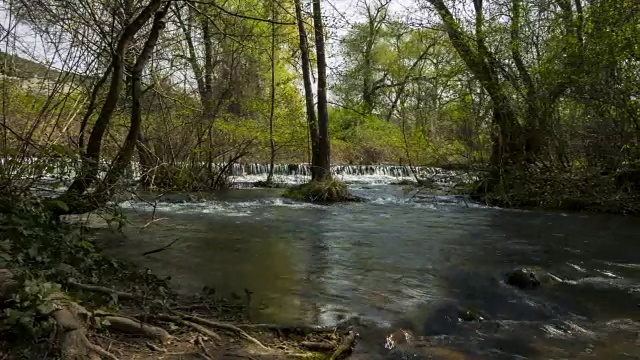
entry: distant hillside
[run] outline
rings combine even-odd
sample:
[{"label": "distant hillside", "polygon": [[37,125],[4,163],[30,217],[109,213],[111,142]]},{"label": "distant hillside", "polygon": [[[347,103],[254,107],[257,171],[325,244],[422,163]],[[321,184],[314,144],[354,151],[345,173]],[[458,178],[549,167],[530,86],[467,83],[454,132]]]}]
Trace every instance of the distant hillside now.
[{"label": "distant hillside", "polygon": [[3,52],[0,52],[0,74],[3,74],[9,77],[14,77],[23,79],[46,78],[53,80],[57,79],[61,73],[56,70],[48,68],[46,65],[30,60],[19,57],[15,55],[9,55]]}]

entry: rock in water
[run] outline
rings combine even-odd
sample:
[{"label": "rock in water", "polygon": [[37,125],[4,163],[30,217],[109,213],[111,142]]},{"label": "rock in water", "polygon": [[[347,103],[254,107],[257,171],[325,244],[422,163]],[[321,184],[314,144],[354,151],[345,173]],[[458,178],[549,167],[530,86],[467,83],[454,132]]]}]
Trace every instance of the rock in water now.
[{"label": "rock in water", "polygon": [[530,269],[524,268],[517,268],[507,273],[506,280],[506,284],[522,289],[534,289],[539,287],[541,283],[538,277],[534,271]]}]

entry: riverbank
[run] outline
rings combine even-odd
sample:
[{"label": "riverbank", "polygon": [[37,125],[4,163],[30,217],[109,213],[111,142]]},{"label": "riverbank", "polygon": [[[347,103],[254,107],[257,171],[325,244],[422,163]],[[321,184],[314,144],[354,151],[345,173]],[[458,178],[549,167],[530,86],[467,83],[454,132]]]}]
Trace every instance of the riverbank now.
[{"label": "riverbank", "polygon": [[635,171],[629,172],[634,176],[626,176],[625,172],[604,175],[583,170],[545,171],[530,170],[504,175],[500,182],[493,184],[490,178],[482,179],[467,189],[473,200],[492,206],[517,209],[578,212],[589,213],[627,214],[640,214],[640,178]]},{"label": "riverbank", "polygon": [[127,263],[103,255],[94,242],[96,231],[83,225],[55,221],[42,212],[36,203],[18,202],[7,203],[5,198],[1,219],[4,236],[0,244],[0,293],[3,313],[0,322],[0,359],[41,358],[60,355],[62,359],[156,359],[160,356],[166,359],[228,359],[241,357],[257,359],[337,359],[349,352],[355,341],[355,333],[300,325],[287,326],[249,323],[245,315],[251,300],[249,291],[242,297],[227,299],[208,289],[189,296],[175,294],[168,281]]}]

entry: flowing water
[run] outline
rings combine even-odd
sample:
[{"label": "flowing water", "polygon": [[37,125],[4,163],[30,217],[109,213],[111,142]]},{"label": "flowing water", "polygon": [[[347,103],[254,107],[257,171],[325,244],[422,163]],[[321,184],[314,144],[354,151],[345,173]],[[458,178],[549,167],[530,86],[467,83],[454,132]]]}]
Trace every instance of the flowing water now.
[{"label": "flowing water", "polygon": [[[361,335],[356,355],[363,359],[640,359],[640,219],[631,217],[496,209],[472,203],[461,197],[407,193],[400,186],[363,184],[369,182],[364,174],[351,188],[355,194],[368,198],[368,202],[321,206],[280,199],[281,189],[244,189],[213,195],[200,202],[159,202],[155,208],[142,202],[121,203],[134,224],[145,224],[154,216],[161,219],[141,231],[133,228],[107,243],[107,250],[145,266],[161,276],[170,276],[179,291],[196,292],[206,285],[223,293],[253,291],[252,321],[333,325],[343,322],[354,323]],[[504,273],[516,266],[534,266],[564,281],[545,284],[536,290],[519,290],[503,284]],[[399,328],[411,330],[417,341],[390,349],[383,346],[388,334]],[[458,305],[482,314],[484,322],[457,321]],[[140,254],[177,239],[171,249],[144,257]]]}]

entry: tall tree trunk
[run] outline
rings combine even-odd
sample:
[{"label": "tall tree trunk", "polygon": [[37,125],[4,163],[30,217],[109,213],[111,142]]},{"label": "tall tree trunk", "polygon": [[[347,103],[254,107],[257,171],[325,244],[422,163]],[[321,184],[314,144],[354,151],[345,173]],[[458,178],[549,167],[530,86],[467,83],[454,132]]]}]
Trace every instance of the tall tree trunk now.
[{"label": "tall tree trunk", "polygon": [[275,25],[276,18],[275,13],[275,4],[272,0],[271,9],[272,20],[271,27],[271,78],[270,101],[269,124],[270,157],[269,172],[266,180],[267,184],[271,184],[273,180],[275,162],[276,152],[274,137],[274,126],[275,100],[275,92],[276,88],[275,81],[275,67],[276,63],[275,59],[276,55],[275,36],[276,38]]},{"label": "tall tree trunk", "polygon": [[320,0],[313,0],[313,18],[316,48],[317,66],[317,71],[318,75],[317,82],[317,92],[318,100],[317,104],[318,112],[318,154],[317,163],[312,165],[317,168],[318,173],[316,180],[321,181],[331,180],[330,161],[330,142],[328,130],[329,118],[328,120],[327,97],[326,70],[324,31],[321,9]]},{"label": "tall tree trunk", "polygon": [[317,180],[319,171],[316,167],[319,156],[319,137],[317,121],[314,105],[309,54],[308,40],[301,8],[301,0],[294,0],[297,24],[299,36],[299,44],[301,56],[301,67],[303,78],[305,100],[311,146],[311,170],[312,180]]}]

